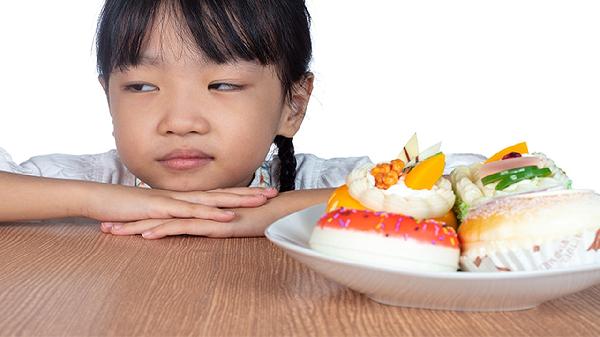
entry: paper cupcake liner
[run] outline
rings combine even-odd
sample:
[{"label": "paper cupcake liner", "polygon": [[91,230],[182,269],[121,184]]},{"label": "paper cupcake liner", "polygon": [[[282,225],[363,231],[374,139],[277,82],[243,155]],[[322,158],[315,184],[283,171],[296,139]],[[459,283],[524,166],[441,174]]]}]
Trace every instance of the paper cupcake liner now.
[{"label": "paper cupcake liner", "polygon": [[481,256],[464,254],[460,258],[460,266],[462,271],[479,272],[520,271],[531,271],[557,269],[591,264],[600,263],[600,227],[594,230],[590,229],[579,233],[554,240],[546,241],[539,244],[532,244],[529,248],[498,250]]}]

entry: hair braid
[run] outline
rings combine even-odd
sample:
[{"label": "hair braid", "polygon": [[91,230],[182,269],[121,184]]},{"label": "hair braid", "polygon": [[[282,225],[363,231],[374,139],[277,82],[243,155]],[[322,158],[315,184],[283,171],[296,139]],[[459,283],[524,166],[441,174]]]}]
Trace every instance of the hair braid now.
[{"label": "hair braid", "polygon": [[296,164],[297,164],[294,152],[294,148],[292,138],[290,138],[279,135],[275,137],[274,142],[278,149],[278,156],[280,160],[279,179],[279,191],[282,192],[293,190],[295,190]]}]

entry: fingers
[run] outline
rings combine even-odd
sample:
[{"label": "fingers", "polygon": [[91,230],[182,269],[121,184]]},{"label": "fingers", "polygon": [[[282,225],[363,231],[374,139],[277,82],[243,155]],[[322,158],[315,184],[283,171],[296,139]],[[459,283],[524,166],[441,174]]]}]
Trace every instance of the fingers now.
[{"label": "fingers", "polygon": [[103,232],[118,235],[133,235],[140,234],[147,239],[158,239],[166,236],[187,234],[190,235],[216,237],[230,237],[234,235],[233,226],[227,223],[221,223],[196,219],[149,219],[128,223],[102,223],[101,228]]},{"label": "fingers", "polygon": [[263,195],[268,198],[271,198],[277,196],[278,190],[274,188],[270,188],[248,187],[233,187],[231,188],[225,188],[212,190],[206,192],[211,193],[229,193],[241,195]]},{"label": "fingers", "polygon": [[[105,215],[97,218],[106,222],[102,223],[100,229],[105,233],[121,234],[125,235],[138,234],[145,230],[165,224],[169,221],[178,220],[175,227],[167,226],[177,233],[182,231],[184,220],[200,222],[204,223],[201,231],[197,233],[188,233],[195,235],[210,235],[214,232],[219,237],[230,235],[228,229],[232,226],[224,226],[224,223],[229,223],[238,216],[232,209],[241,212],[245,209],[255,209],[265,204],[270,197],[277,195],[278,191],[274,189],[252,188],[229,188],[203,192],[178,192],[151,190],[151,194],[144,189],[143,202],[135,204],[118,214],[112,211],[110,218]],[[206,223],[213,223],[208,228]],[[164,235],[171,235],[169,231]],[[198,229],[197,225],[192,227]]]},{"label": "fingers", "polygon": [[[230,210],[225,210],[218,208],[175,199],[167,199],[166,203],[162,204],[162,209],[157,213],[161,214],[150,218],[191,218],[206,219],[224,222],[230,221],[235,217],[235,213]],[[165,216],[159,216],[161,215],[167,215]]]},{"label": "fingers", "polygon": [[275,188],[266,188],[268,189],[264,189],[262,193],[264,195],[269,199],[275,197],[279,194],[279,191]]},{"label": "fingers", "polygon": [[145,239],[158,239],[166,236],[187,234],[189,235],[204,236],[216,238],[234,237],[233,225],[229,223],[221,223],[209,221],[201,221],[193,219],[176,219],[176,220],[164,223],[143,232],[142,235]]},{"label": "fingers", "polygon": [[246,207],[255,207],[263,205],[267,201],[267,197],[262,194],[252,194],[244,195],[222,192],[190,192],[188,193],[179,193],[172,196],[174,199],[215,207],[233,208]]},{"label": "fingers", "polygon": [[171,221],[175,221],[177,219],[146,219],[148,220],[143,220],[126,223],[120,222],[105,222],[101,224],[101,229],[104,233],[108,233],[116,235],[133,235],[142,234],[142,233],[160,225]]},{"label": "fingers", "polygon": [[[158,195],[145,199],[143,204],[139,203],[129,208],[136,207],[138,213],[128,214],[124,210],[123,214],[114,214],[110,217],[104,216],[98,219],[105,222],[101,229],[106,232],[110,229],[110,223],[124,223],[148,219],[158,219],[181,218],[188,219],[192,218],[222,222],[228,222],[232,220],[236,217],[236,213],[230,209],[223,209],[219,208],[172,198],[172,197]],[[261,196],[262,200],[241,203],[250,205],[264,203],[265,198]]]},{"label": "fingers", "polygon": [[144,230],[141,234],[146,239],[158,239],[166,236],[187,234],[188,235],[202,236],[216,238],[239,237],[260,237],[264,236],[264,231],[267,225],[262,225],[258,222],[238,221],[239,219],[233,222],[224,223],[218,222],[195,219],[175,219],[171,221],[166,221],[154,227]]},{"label": "fingers", "polygon": [[146,231],[165,223],[172,221],[176,221],[178,219],[147,219],[138,221],[126,223],[116,222],[106,223],[102,223],[101,228],[103,232],[112,234],[117,235],[132,235],[141,234]]},{"label": "fingers", "polygon": [[107,233],[107,234],[111,233],[112,226],[117,223],[107,222],[101,222],[100,227],[100,228],[103,233]]},{"label": "fingers", "polygon": [[171,197],[178,200],[201,204],[208,206],[223,208],[232,208],[257,207],[265,204],[268,199],[275,197],[278,193],[277,189],[249,188],[229,188],[225,189],[219,189],[206,192],[180,192],[171,194]]}]

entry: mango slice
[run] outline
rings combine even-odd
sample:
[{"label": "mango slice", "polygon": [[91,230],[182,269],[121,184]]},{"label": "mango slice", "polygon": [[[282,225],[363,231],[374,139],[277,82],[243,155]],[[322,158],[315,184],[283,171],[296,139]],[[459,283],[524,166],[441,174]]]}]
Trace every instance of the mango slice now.
[{"label": "mango slice", "polygon": [[406,176],[405,182],[406,186],[412,189],[418,190],[431,189],[442,176],[444,171],[445,163],[445,156],[443,153],[439,153],[417,164]]},{"label": "mango slice", "polygon": [[519,154],[524,154],[528,153],[528,148],[526,142],[522,142],[506,148],[497,153],[491,157],[487,160],[484,162],[487,163],[502,160],[503,157],[512,152],[521,153]]},{"label": "mango slice", "polygon": [[433,219],[437,221],[443,222],[447,225],[455,229],[456,230],[458,226],[457,219],[454,212],[451,210],[443,216],[438,218]]},{"label": "mango slice", "polygon": [[326,212],[330,212],[337,209],[343,207],[347,209],[365,210],[369,210],[358,201],[352,197],[349,193],[348,186],[344,184],[335,190],[330,197],[327,204]]}]

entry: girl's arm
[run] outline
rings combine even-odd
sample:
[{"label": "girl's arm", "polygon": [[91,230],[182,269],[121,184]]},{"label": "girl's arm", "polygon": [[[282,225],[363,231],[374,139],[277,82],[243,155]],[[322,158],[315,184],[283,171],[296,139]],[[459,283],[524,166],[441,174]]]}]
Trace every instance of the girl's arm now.
[{"label": "girl's arm", "polygon": [[273,190],[258,189],[235,189],[205,192],[174,192],[76,180],[58,179],[24,175],[5,172],[0,172],[0,222],[72,217],[86,217],[104,221],[132,221],[155,218],[165,219],[177,217],[184,218],[210,219],[217,221],[230,221],[235,217],[235,213],[220,208],[255,207],[265,204],[268,198],[275,196],[277,192]]},{"label": "girl's arm", "polygon": [[271,199],[265,204],[259,207],[253,208],[235,209],[236,217],[231,221],[226,223],[197,219],[152,219],[126,223],[121,222],[104,223],[101,228],[103,232],[119,235],[127,235],[142,234],[143,238],[154,239],[161,238],[165,236],[185,234],[213,237],[247,237],[262,236],[266,227],[275,221],[287,215],[322,202],[326,202],[334,189],[317,189],[301,190],[285,192]]},{"label": "girl's arm", "polygon": [[60,181],[53,179],[44,178],[22,175],[4,172],[0,172],[0,221],[12,221],[27,220],[82,216],[84,211],[83,200],[80,195],[80,184],[74,181]]}]

